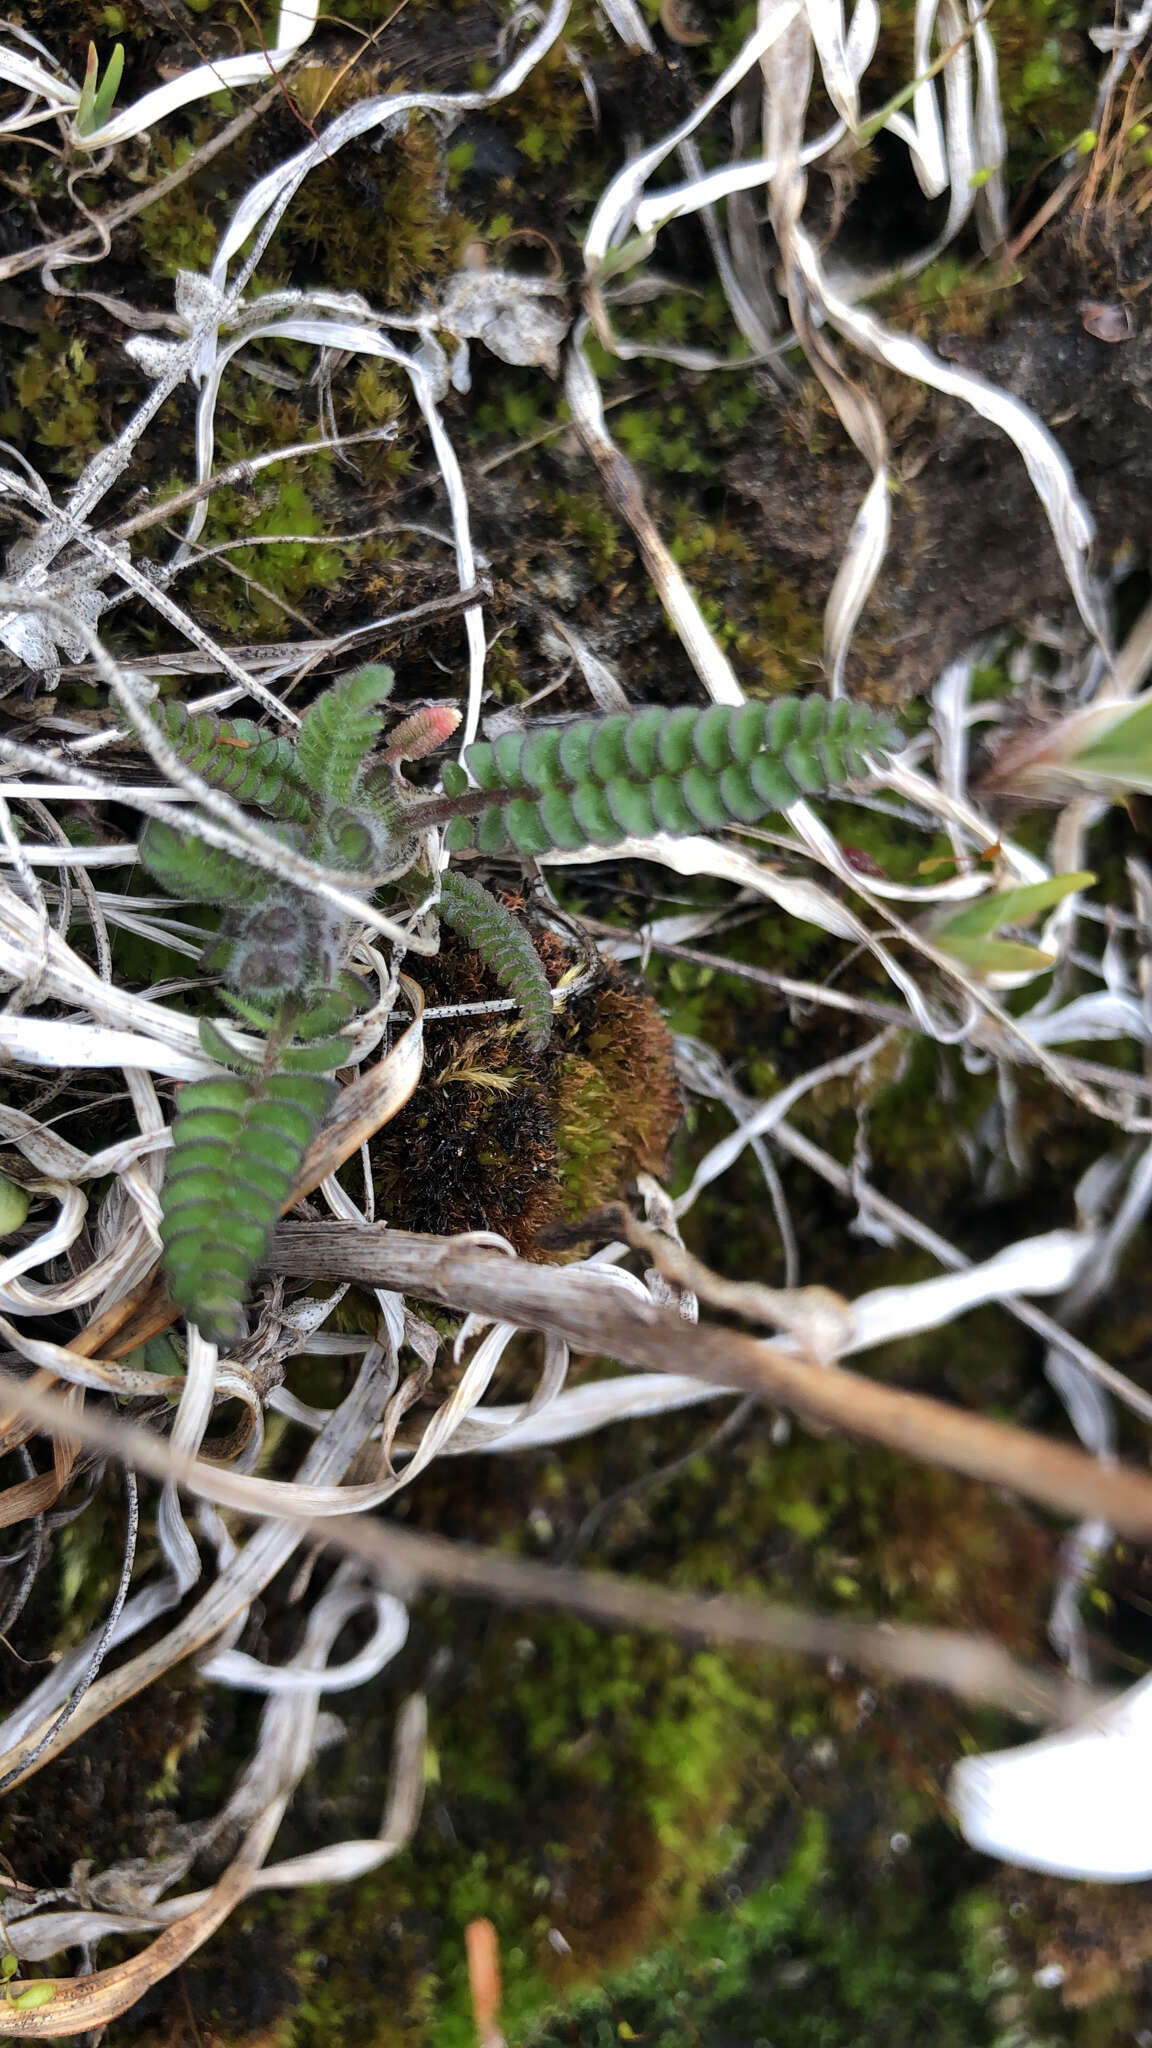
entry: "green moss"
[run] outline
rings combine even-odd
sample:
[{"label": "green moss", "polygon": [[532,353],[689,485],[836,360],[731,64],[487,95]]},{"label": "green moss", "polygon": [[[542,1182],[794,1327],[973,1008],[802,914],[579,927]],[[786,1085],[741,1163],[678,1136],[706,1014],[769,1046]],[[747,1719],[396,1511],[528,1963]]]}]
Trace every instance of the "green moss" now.
[{"label": "green moss", "polygon": [[[161,277],[174,278],[181,270],[207,272],[215,258],[220,230],[230,211],[227,185],[213,164],[209,174],[193,175],[137,216],[134,228],[150,268]],[[188,118],[187,132],[173,134],[160,127],[151,136],[151,163],[157,180],[186,165],[198,148],[218,130],[218,123],[201,109]]]},{"label": "green moss", "polygon": [[879,2038],[912,2048],[929,2038],[947,2048],[990,2048],[1000,2036],[986,1987],[971,1987],[963,1954],[934,1888],[886,1885],[883,1900],[861,1901],[855,1911],[836,1889],[837,1859],[826,1823],[811,1814],[787,1866],[773,1884],[761,1886],[724,1914],[713,1912],[689,1924],[677,1944],[658,1948],[592,1993],[574,1999],[560,2015],[512,2041],[519,2048],[615,2048],[620,2041],[642,2040],[652,2048],[680,2048],[689,2041],[709,2047],[766,2040],[765,2026],[790,2048],[831,2048],[840,2042]]},{"label": "green moss", "polygon": [[[441,200],[443,170],[440,141],[431,122],[413,118],[402,132],[389,135],[381,143],[354,145],[312,174],[300,190],[291,211],[293,280],[302,284],[340,279],[341,290],[362,292],[373,305],[388,309],[409,305],[415,293],[457,269],[466,244],[477,237],[477,225]],[[370,70],[364,75],[350,74],[360,97],[379,87]]]},{"label": "green moss", "polygon": [[108,437],[110,424],[99,366],[84,339],[47,325],[20,358],[10,383],[16,403],[0,414],[0,430],[33,458],[48,474],[67,479],[75,478]]}]

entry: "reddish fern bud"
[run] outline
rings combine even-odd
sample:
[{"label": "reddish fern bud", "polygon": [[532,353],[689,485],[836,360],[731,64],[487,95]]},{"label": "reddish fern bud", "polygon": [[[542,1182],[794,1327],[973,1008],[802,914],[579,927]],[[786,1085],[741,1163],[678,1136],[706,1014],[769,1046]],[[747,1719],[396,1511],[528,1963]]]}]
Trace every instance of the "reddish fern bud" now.
[{"label": "reddish fern bud", "polygon": [[460,710],[449,703],[423,707],[403,720],[391,733],[383,758],[392,764],[421,759],[446,742],[462,721]]}]

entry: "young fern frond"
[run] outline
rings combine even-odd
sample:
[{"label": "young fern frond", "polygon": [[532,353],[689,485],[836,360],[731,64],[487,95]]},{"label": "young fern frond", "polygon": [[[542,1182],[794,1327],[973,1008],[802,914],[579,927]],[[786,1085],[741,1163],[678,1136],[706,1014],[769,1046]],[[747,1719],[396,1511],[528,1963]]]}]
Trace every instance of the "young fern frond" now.
[{"label": "young fern frond", "polygon": [[442,778],[449,798],[471,796],[468,775],[482,794],[472,814],[453,817],[445,840],[449,849],[535,854],[590,845],[611,846],[630,836],[687,835],[755,822],[800,800],[865,776],[902,743],[896,726],[866,705],[812,696],[668,710],[657,707],[506,735],[465,749],[465,769],[447,763]]},{"label": "young fern frond", "polygon": [[317,699],[304,718],[296,743],[296,760],[298,775],[326,808],[348,805],[368,755],[380,737],[383,721],[378,708],[392,692],[393,671],[385,665],[370,665],[338,681]]},{"label": "young fern frond", "polygon": [[296,749],[287,738],[267,733],[248,719],[226,720],[206,712],[192,714],[176,702],[155,706],[153,714],[182,761],[213,786],[242,802],[253,804],[287,821],[306,824],[311,816],[311,804],[296,767]]},{"label": "young fern frond", "polygon": [[551,989],[529,933],[496,898],[470,877],[448,871],[441,878],[440,918],[465,939],[500,983],[518,1003],[532,1051],[540,1051],[547,1042],[552,1028]]},{"label": "young fern frond", "polygon": [[182,832],[158,819],[148,821],[137,846],[138,857],[155,880],[171,895],[197,902],[241,905],[257,901],[267,890],[267,874],[237,856]]}]

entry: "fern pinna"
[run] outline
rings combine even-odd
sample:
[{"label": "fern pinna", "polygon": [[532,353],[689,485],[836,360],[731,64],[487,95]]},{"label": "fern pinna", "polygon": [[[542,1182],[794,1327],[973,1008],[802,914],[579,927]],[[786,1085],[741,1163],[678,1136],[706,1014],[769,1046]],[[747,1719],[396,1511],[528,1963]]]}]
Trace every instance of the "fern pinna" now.
[{"label": "fern pinna", "polygon": [[516,918],[487,890],[470,877],[447,872],[441,878],[440,918],[458,932],[483,960],[498,981],[517,1001],[531,1048],[538,1051],[548,1042],[552,1023],[551,988],[529,934]]},{"label": "fern pinna", "polygon": [[169,1289],[175,1302],[210,1338],[225,1344],[243,1335],[245,1298],[306,1149],[332,1096],[331,1080],[285,1066],[290,1054],[280,1051],[281,1072],[248,1067],[244,1072],[185,1084],[173,1130],[173,1149],[164,1184],[161,1231]]},{"label": "fern pinna", "polygon": [[[450,706],[426,707],[402,721],[383,745],[383,707],[392,687],[391,670],[373,665],[341,679],[314,702],[293,742],[252,723],[164,705],[155,713],[174,751],[207,782],[259,810],[288,847],[343,871],[367,889],[416,861],[420,829],[446,822],[448,849],[535,854],[663,833],[683,835],[754,822],[799,800],[864,777],[901,742],[896,727],[867,707],[813,697],[591,717],[472,745],[443,771],[444,796],[425,797],[400,781],[400,762],[422,757],[451,734],[458,715]],[[346,1053],[340,1030],[366,998],[346,969],[350,925],[308,892],[160,822],[149,822],[140,843],[140,859],[169,894],[222,908],[219,931],[205,949],[204,964],[226,982],[224,1000],[256,1039],[240,1044],[205,1020],[200,1041],[222,1072],[181,1089],[162,1201],[161,1237],[174,1301],[208,1336],[227,1344],[243,1333],[246,1294],[305,1151],[333,1095],[332,1073]],[[539,1049],[551,1030],[552,994],[532,942],[518,921],[472,877],[443,875],[440,916],[465,938],[519,1005],[528,1042]]]},{"label": "fern pinna", "polygon": [[768,703],[672,709],[657,707],[516,733],[466,748],[462,766],[445,767],[444,788],[460,807],[448,827],[449,849],[536,854],[593,845],[609,847],[630,836],[685,835],[753,823],[806,797],[864,777],[901,743],[896,726],[867,706],[817,697],[783,697]]}]

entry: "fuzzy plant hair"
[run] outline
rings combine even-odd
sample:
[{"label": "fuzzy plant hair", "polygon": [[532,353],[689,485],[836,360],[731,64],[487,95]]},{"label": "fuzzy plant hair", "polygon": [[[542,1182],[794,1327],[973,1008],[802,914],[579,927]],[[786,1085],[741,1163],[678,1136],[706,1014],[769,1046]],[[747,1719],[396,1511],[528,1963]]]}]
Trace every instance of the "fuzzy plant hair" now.
[{"label": "fuzzy plant hair", "polygon": [[[401,780],[401,762],[422,757],[449,736],[458,715],[446,706],[412,713],[383,742],[384,706],[392,687],[392,670],[372,664],[341,679],[315,700],[294,740],[267,734],[255,723],[165,705],[156,713],[177,755],[209,784],[258,809],[286,846],[356,877],[399,875],[427,825],[447,822],[449,850],[530,855],[663,833],[681,835],[757,822],[773,811],[863,778],[901,742],[895,725],[867,707],[815,697],[591,717],[471,745],[442,771],[444,796],[423,796]],[[307,1147],[332,1099],[334,1072],[348,1051],[341,1032],[367,998],[345,966],[352,933],[347,920],[291,884],[156,820],[139,842],[141,862],[168,893],[221,910],[219,932],[205,948],[204,965],[224,979],[224,1000],[257,1041],[241,1044],[205,1019],[199,1024],[202,1046],[222,1071],[181,1088],[162,1200],[162,1236],[168,1282],[176,1305],[214,1341],[231,1344],[244,1333],[244,1304]],[[473,877],[449,871],[442,877],[440,912],[517,1002],[529,1046],[542,1049],[552,1026],[552,993],[530,936],[511,913]]]}]

